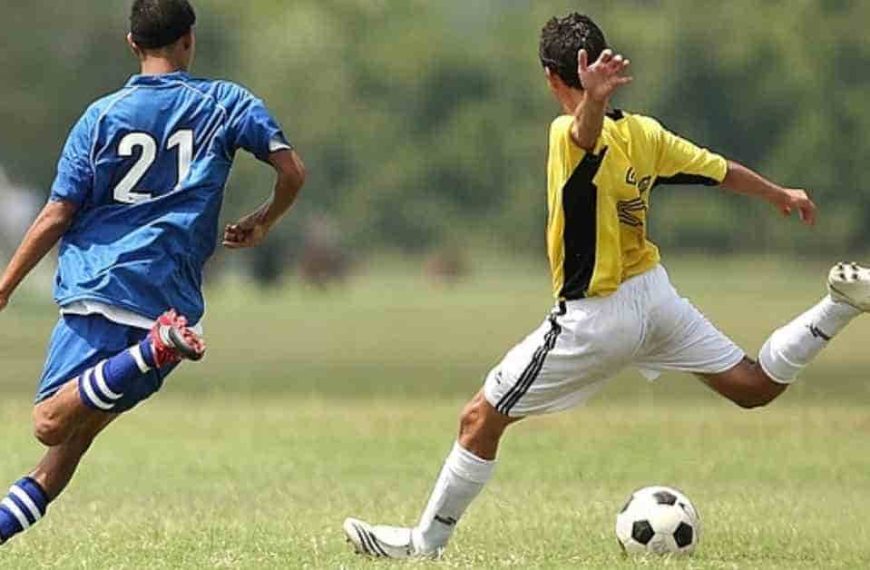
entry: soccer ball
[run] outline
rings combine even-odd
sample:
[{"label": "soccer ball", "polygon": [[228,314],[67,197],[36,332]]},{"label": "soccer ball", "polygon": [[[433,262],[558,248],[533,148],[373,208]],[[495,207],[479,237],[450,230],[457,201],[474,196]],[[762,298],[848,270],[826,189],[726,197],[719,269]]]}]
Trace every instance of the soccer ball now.
[{"label": "soccer ball", "polygon": [[663,555],[670,554],[687,555],[693,553],[699,541],[701,530],[700,518],[697,511],[688,498],[680,492],[669,487],[657,486],[643,488],[633,493],[617,516],[616,525],[617,537],[625,552],[632,554],[654,554]]}]

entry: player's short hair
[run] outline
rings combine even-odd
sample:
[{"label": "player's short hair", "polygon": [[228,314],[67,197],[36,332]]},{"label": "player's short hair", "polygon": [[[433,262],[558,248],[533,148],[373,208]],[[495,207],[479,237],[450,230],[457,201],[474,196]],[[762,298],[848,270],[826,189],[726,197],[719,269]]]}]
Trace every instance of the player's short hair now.
[{"label": "player's short hair", "polygon": [[141,48],[150,50],[159,49],[173,44],[190,31],[196,21],[196,13],[188,0],[134,0],[131,11],[130,20],[130,28],[133,41]]},{"label": "player's short hair", "polygon": [[601,54],[608,46],[604,33],[590,17],[574,12],[562,18],[553,18],[546,23],[541,32],[539,55],[542,65],[561,78],[566,85],[574,88],[583,89],[578,72],[578,53],[581,49],[585,49],[591,63],[597,60]]}]

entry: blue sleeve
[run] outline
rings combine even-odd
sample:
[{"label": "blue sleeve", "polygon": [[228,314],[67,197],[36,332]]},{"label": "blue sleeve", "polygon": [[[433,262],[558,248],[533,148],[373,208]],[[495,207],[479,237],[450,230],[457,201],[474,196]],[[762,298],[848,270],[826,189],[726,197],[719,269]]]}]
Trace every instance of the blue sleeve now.
[{"label": "blue sleeve", "polygon": [[262,161],[266,161],[271,153],[281,150],[293,148],[286,138],[281,127],[268,110],[263,101],[246,92],[243,97],[234,108],[230,118],[230,124],[229,128],[234,149],[241,148],[249,152]]},{"label": "blue sleeve", "polygon": [[80,206],[87,200],[92,191],[94,176],[90,157],[92,145],[93,127],[92,110],[89,110],[75,125],[69,135],[58,164],[56,177],[51,188],[50,201],[68,201]]}]

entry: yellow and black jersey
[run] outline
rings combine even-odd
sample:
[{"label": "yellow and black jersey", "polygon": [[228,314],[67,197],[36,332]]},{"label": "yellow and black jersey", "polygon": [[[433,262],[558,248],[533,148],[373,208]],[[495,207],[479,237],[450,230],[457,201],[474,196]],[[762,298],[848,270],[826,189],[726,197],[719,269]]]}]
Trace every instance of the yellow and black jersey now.
[{"label": "yellow and black jersey", "polygon": [[653,268],[660,260],[658,248],[647,239],[647,214],[651,190],[659,184],[694,184],[717,185],[723,181],[728,170],[725,159],[669,132],[652,118],[612,110],[605,119],[603,130],[595,149],[590,153],[578,147],[571,136],[573,116],[560,116],[551,125],[548,170],[548,249],[555,297],[561,301],[611,294],[627,279]]}]

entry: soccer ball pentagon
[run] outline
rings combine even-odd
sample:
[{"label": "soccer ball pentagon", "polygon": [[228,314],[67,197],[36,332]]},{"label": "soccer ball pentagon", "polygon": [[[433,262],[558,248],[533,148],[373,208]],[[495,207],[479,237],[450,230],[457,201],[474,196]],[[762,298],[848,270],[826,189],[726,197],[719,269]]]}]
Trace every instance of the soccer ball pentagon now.
[{"label": "soccer ball pentagon", "polygon": [[695,508],[686,496],[677,490],[667,487],[657,486],[643,488],[633,493],[617,516],[616,531],[617,537],[625,552],[632,554],[672,554],[687,555],[693,553],[699,541],[701,530],[700,518]]}]

